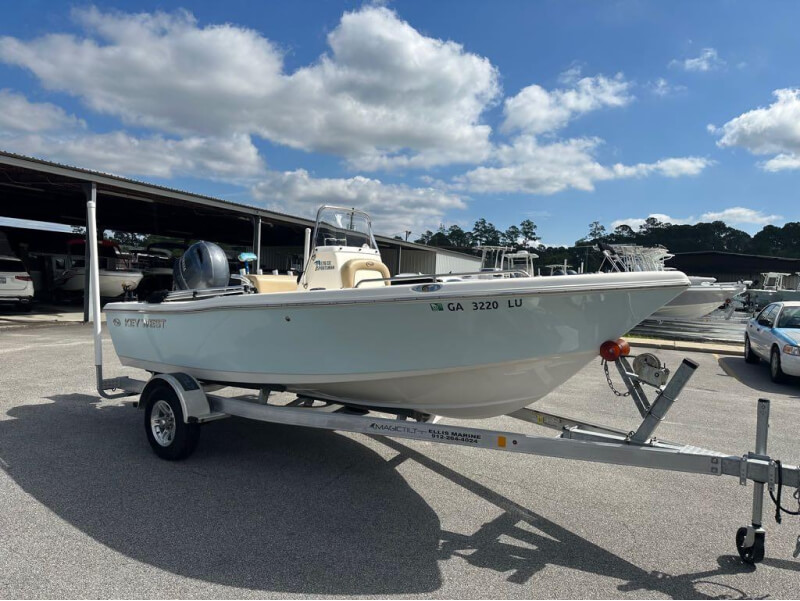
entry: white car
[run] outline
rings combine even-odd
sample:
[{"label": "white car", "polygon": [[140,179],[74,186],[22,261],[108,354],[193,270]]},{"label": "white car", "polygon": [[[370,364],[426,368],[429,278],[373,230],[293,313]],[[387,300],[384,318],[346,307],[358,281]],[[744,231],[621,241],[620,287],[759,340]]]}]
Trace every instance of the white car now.
[{"label": "white car", "polygon": [[784,381],[787,376],[800,376],[800,301],[773,302],[767,306],[755,317],[751,319],[746,327],[744,357],[748,363],[757,363],[762,359],[769,362],[771,379],[776,382]]},{"label": "white car", "polygon": [[34,292],[34,288],[32,279],[22,261],[14,256],[0,255],[0,303],[13,303],[24,310],[30,310],[33,302]]}]

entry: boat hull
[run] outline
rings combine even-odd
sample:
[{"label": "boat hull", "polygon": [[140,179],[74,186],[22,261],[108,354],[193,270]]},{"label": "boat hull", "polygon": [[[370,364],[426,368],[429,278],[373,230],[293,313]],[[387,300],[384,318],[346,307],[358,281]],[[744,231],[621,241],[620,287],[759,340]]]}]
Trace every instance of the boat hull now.
[{"label": "boat hull", "polygon": [[691,286],[686,290],[652,315],[650,319],[698,319],[707,315],[744,290],[745,286],[736,284],[701,284]]},{"label": "boat hull", "polygon": [[601,342],[619,337],[689,286],[683,273],[648,273],[594,274],[556,278],[526,278],[328,291],[260,294],[151,305],[144,303],[113,303],[106,306],[111,337],[122,363],[156,372],[184,371],[203,381],[253,385],[271,385],[318,398],[331,398],[358,405],[411,410],[452,417],[479,418],[507,413],[536,401],[560,385],[596,357]]},{"label": "boat hull", "polygon": [[[104,298],[115,298],[124,294],[126,290],[132,291],[137,287],[143,276],[142,272],[130,270],[128,271],[114,271],[100,270],[99,284],[100,296]],[[58,284],[58,288],[63,291],[69,293],[84,292],[85,281],[84,268],[71,268],[72,275]]]},{"label": "boat hull", "polygon": [[741,300],[743,304],[756,310],[760,310],[770,303],[782,301],[793,301],[800,300],[800,290],[782,290],[750,289],[741,294],[737,300]]}]

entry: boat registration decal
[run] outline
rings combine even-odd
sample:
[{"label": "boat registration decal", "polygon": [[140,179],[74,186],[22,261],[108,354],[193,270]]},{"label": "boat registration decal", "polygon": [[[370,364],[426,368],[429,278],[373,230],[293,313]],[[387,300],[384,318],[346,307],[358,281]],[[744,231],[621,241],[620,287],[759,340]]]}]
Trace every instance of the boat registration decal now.
[{"label": "boat registration decal", "polygon": [[513,298],[500,301],[496,300],[482,301],[473,301],[466,303],[457,302],[441,303],[430,303],[431,310],[437,312],[446,310],[451,312],[474,311],[479,311],[504,310],[520,308],[523,306],[523,299],[519,298]]},{"label": "boat registration decal", "polygon": [[124,323],[124,327],[131,328],[140,328],[163,329],[166,327],[167,320],[165,319],[128,318],[125,318]]}]

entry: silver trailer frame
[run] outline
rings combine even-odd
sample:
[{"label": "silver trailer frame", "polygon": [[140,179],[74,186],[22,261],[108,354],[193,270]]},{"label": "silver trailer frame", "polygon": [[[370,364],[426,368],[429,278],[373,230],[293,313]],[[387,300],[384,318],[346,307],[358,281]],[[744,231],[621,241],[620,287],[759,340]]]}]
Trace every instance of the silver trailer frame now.
[{"label": "silver trailer frame", "polygon": [[[277,389],[262,388],[255,394],[229,398],[213,394],[221,385],[202,382],[185,373],[154,374],[146,381],[127,377],[103,379],[103,367],[95,219],[95,199],[93,190],[87,206],[90,244],[90,283],[97,389],[102,398],[115,399],[140,395],[140,400],[133,404],[145,410],[145,431],[153,450],[164,459],[182,459],[189,456],[197,445],[201,424],[232,416],[272,423],[383,436],[558,458],[717,476],[734,476],[744,486],[748,480],[754,482],[751,522],[736,532],[736,547],[743,561],[755,564],[764,558],[765,531],[762,524],[764,487],[780,502],[782,487],[796,488],[795,498],[800,498],[800,467],[783,464],[767,455],[770,401],[764,398],[758,401],[755,452],[732,456],[689,445],[659,440],[653,434],[698,366],[686,358],[666,384],[663,374],[653,374],[662,367],[646,361],[634,362],[635,370],[625,356],[613,362],[628,392],[617,395],[631,397],[642,418],[638,428],[628,432],[527,408],[508,414],[515,419],[560,431],[557,438],[514,432],[441,424],[436,416],[403,411],[375,410],[391,417],[378,417],[365,408],[341,399],[316,399],[301,396],[284,406],[270,403],[270,393]],[[651,386],[657,391],[651,403],[642,385]],[[799,537],[795,557],[800,553]]]}]

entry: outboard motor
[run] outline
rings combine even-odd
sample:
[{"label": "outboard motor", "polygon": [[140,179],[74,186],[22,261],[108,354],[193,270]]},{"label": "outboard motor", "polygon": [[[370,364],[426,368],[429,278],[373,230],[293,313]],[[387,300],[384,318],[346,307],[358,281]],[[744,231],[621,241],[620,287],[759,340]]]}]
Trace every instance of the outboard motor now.
[{"label": "outboard motor", "polygon": [[173,275],[176,288],[180,290],[218,288],[227,286],[230,278],[230,270],[225,252],[216,244],[204,241],[200,241],[190,246],[179,260],[174,263]]}]

